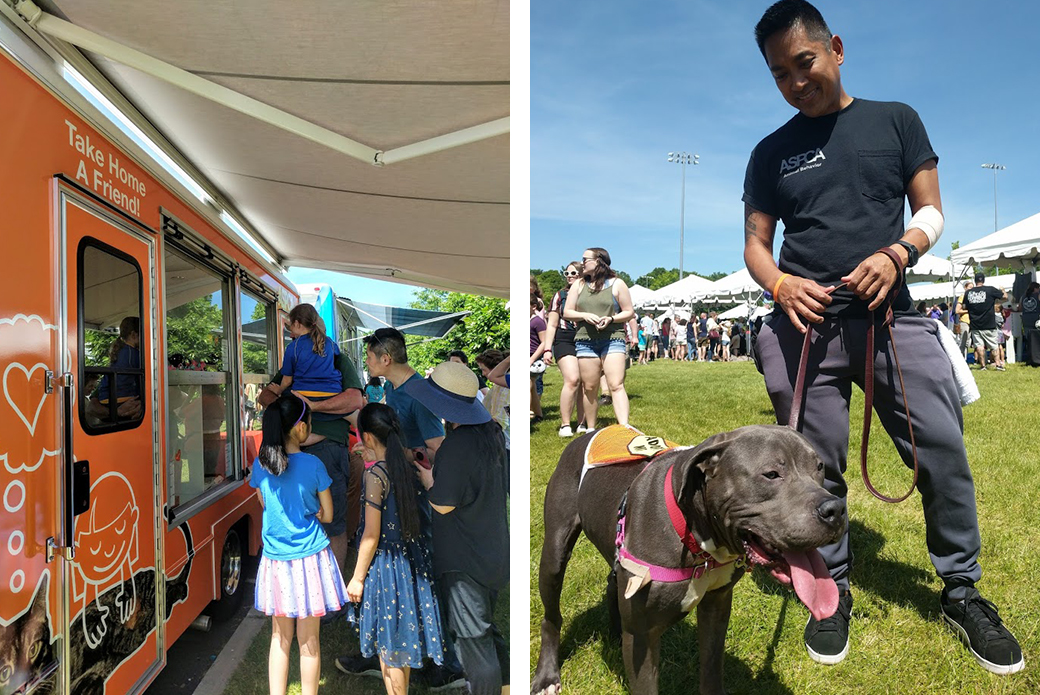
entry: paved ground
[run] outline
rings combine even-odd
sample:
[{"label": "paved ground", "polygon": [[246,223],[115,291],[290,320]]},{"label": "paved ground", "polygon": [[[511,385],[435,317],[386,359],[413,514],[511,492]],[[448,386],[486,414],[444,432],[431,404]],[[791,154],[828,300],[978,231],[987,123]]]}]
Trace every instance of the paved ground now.
[{"label": "paved ground", "polygon": [[243,565],[244,596],[241,607],[231,619],[222,623],[212,622],[210,632],[204,632],[190,628],[168,649],[168,664],[147,690],[145,695],[191,695],[212,665],[221,651],[252,607],[256,570],[258,558],[246,556]]}]

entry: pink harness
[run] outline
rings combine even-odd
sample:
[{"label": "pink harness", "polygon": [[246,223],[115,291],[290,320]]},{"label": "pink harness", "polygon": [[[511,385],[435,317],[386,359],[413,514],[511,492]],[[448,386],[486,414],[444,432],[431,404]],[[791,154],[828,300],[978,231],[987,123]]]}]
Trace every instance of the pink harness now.
[{"label": "pink harness", "polygon": [[[746,564],[742,555],[735,561],[720,563],[708,552],[702,549],[692,532],[687,529],[687,522],[676,501],[672,485],[673,466],[668,469],[664,484],[664,499],[671,523],[681,542],[693,555],[696,560],[703,563],[693,567],[670,568],[652,564],[634,556],[625,547],[625,533],[627,496],[626,492],[619,507],[616,542],[617,557],[626,559],[648,569],[651,580],[668,583],[675,583],[700,578],[707,572],[736,562],[738,568]],[[652,461],[647,461],[647,468]]]}]

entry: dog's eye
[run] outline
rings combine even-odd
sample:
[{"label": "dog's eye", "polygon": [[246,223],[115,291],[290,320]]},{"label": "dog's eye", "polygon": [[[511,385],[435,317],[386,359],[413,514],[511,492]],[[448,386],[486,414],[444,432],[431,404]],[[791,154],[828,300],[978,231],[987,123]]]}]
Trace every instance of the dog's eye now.
[{"label": "dog's eye", "polygon": [[769,471],[763,474],[767,479],[773,480],[777,479],[781,477],[779,473],[775,471]]},{"label": "dog's eye", "polygon": [[824,465],[822,461],[818,462],[817,470],[820,471],[822,471],[824,467]]}]

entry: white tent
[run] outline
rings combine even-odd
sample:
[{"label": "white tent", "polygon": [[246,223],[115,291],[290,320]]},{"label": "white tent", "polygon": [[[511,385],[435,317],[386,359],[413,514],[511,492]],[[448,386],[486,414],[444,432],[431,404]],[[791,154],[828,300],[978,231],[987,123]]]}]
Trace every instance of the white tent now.
[{"label": "white tent", "polygon": [[752,319],[771,313],[773,307],[761,306],[757,306],[752,303],[750,304],[747,303],[739,305],[717,315],[719,319],[735,319],[752,317]]},{"label": "white tent", "polygon": [[715,281],[710,286],[696,296],[696,301],[724,303],[747,301],[761,294],[762,290],[751,276],[746,267]]},{"label": "white tent", "polygon": [[[962,296],[964,291],[963,281],[959,282],[925,283],[909,285],[908,289],[914,302],[929,301],[934,301]],[[987,276],[985,284],[1010,292],[1015,280],[1015,274]]]},{"label": "white tent", "polygon": [[1040,268],[1040,213],[1038,213],[957,249],[952,254],[953,261],[960,264],[994,266],[1013,269],[1019,272]]},{"label": "white tent", "polygon": [[677,307],[669,307],[656,317],[659,322],[663,322],[666,318],[670,318],[674,321],[680,319],[690,320],[691,316],[690,312],[688,310]]},{"label": "white tent", "polygon": [[[467,3],[318,2],[299,4],[272,0],[182,1],[37,0],[18,4],[19,17],[8,2],[0,2],[1,19],[41,44],[58,65],[70,65],[119,109],[197,183],[201,195],[193,205],[207,219],[227,210],[248,229],[277,265],[321,268],[381,279],[496,296],[509,296],[509,182],[510,6],[507,0]],[[132,142],[98,116],[91,117],[120,143]],[[163,178],[161,166],[144,161]]]},{"label": "white tent", "polygon": [[657,300],[656,298],[657,292],[637,284],[629,288],[633,305],[636,309],[647,305],[656,304]]},{"label": "white tent", "polygon": [[691,274],[676,282],[666,286],[656,291],[656,301],[660,304],[683,304],[691,302],[698,294],[712,286],[712,281],[702,277]]},{"label": "white tent", "polygon": [[920,282],[931,282],[951,279],[951,273],[955,273],[953,280],[962,274],[963,266],[954,265],[951,261],[940,258],[932,254],[926,254],[920,257],[916,265],[906,270],[907,283]]}]

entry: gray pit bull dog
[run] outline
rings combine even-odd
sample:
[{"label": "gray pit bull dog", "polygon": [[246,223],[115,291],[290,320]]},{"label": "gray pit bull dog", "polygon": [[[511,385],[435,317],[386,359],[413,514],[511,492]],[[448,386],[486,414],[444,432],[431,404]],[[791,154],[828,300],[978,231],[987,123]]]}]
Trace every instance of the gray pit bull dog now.
[{"label": "gray pit bull dog", "polygon": [[[806,439],[790,428],[778,426],[750,426],[713,436],[696,447],[679,447],[660,454],[650,462],[623,463],[587,468],[584,456],[593,434],[574,440],[564,451],[548,485],[544,506],[544,537],[539,574],[539,588],[545,614],[541,626],[541,649],[531,693],[560,692],[559,646],[562,623],[560,596],[567,563],[580,532],[584,532],[611,566],[606,598],[614,634],[620,632],[629,687],[636,695],[657,694],[660,636],[696,606],[702,695],[723,693],[724,642],[730,616],[733,587],[744,573],[744,566],[763,566],[782,583],[791,584],[799,598],[819,620],[835,613],[839,592],[816,548],[839,540],[847,525],[844,502],[823,489],[823,464]],[[626,500],[622,551],[617,548],[621,500]],[[669,513],[669,493],[675,503]]]}]

